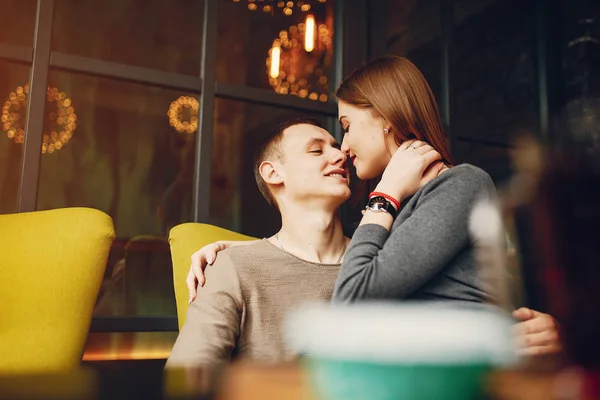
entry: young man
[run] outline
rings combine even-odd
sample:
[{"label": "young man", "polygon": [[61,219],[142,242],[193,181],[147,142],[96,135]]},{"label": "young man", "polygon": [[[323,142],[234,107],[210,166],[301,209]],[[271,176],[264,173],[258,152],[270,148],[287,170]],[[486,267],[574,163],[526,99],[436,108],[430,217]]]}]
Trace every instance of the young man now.
[{"label": "young man", "polygon": [[300,304],[311,301],[329,302],[348,240],[344,235],[336,210],[351,194],[347,180],[346,157],[333,137],[313,120],[305,119],[288,122],[277,127],[260,148],[255,161],[254,171],[258,187],[268,202],[279,210],[282,220],[281,230],[272,237],[246,246],[233,247],[220,253],[213,268],[206,271],[206,283],[188,309],[187,322],[180,332],[166,367],[195,366],[227,361],[235,354],[255,361],[270,362],[282,362],[294,357],[285,348],[279,329],[286,313]]}]

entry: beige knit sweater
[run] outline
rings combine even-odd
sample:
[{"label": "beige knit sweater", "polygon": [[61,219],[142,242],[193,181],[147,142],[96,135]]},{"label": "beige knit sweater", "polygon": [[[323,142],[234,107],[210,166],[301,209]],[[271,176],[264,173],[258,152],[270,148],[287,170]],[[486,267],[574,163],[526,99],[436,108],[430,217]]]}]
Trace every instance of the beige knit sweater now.
[{"label": "beige knit sweater", "polygon": [[186,323],[181,330],[167,363],[167,367],[198,366],[229,360],[233,355],[260,362],[280,362],[292,359],[294,355],[285,346],[281,331],[282,323],[287,312],[307,302],[329,302],[340,265],[310,263],[283,251],[265,239],[252,245],[235,247],[220,252],[214,264],[206,269],[206,285],[198,290],[198,296],[188,309]]}]

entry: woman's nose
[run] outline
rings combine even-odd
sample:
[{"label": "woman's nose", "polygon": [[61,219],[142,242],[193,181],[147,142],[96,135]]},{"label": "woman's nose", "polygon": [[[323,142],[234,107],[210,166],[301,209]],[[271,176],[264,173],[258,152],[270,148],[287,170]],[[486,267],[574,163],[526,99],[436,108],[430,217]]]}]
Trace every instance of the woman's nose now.
[{"label": "woman's nose", "polygon": [[347,134],[343,139],[342,141],[341,148],[341,152],[347,156],[348,156],[350,152],[350,148],[348,144],[347,138]]}]

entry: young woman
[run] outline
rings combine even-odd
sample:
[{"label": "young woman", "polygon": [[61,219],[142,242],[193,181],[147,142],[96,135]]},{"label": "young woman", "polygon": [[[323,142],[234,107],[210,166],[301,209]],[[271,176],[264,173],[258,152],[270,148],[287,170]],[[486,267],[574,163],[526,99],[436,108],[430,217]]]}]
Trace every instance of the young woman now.
[{"label": "young woman", "polygon": [[454,167],[433,93],[420,71],[406,58],[388,56],[369,63],[356,71],[341,84],[336,94],[338,100],[339,120],[345,133],[341,149],[352,159],[359,179],[381,178],[374,192],[370,194],[364,215],[352,238],[335,287],[334,300],[349,301],[360,299],[411,299],[476,303],[484,302],[488,297],[474,259],[474,248],[469,235],[469,217],[476,202],[482,199],[491,199],[496,195],[494,185],[488,174],[479,168],[466,164]]},{"label": "young woman", "polygon": [[[438,107],[432,92],[421,72],[407,58],[387,56],[368,63],[344,80],[337,91],[339,120],[345,133],[342,148],[353,164],[360,180],[380,179],[375,191],[370,194],[363,217],[348,246],[334,290],[334,301],[345,302],[366,299],[410,299],[474,304],[488,301],[488,295],[478,273],[468,227],[469,216],[477,200],[495,198],[495,186],[486,172],[470,164],[454,165],[443,130]],[[553,351],[558,345],[556,324],[550,316],[525,309],[516,311],[515,317],[524,321],[520,327],[525,344],[536,352]],[[196,291],[196,282],[204,283],[202,268],[213,261],[217,252],[229,246],[232,242],[221,242],[210,245],[194,254],[187,282],[192,300]]]}]

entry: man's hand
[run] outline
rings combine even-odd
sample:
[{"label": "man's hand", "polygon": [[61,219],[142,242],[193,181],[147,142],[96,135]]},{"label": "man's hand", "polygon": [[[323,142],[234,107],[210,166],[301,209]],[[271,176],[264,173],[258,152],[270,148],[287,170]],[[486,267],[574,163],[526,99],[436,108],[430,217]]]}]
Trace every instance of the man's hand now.
[{"label": "man's hand", "polygon": [[536,355],[551,354],[560,352],[562,348],[560,341],[559,328],[557,321],[551,315],[543,313],[523,307],[513,311],[513,317],[520,321],[515,326],[515,332],[517,340],[521,347],[520,351],[522,355]]}]

